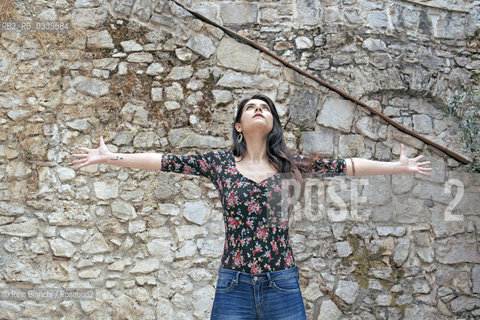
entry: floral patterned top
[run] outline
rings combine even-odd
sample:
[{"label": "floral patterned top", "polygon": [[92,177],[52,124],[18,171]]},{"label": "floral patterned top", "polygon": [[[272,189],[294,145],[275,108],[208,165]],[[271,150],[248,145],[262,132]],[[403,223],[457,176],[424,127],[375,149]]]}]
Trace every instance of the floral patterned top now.
[{"label": "floral patterned top", "polygon": [[[292,201],[286,193],[282,193],[282,189],[292,184],[293,179],[286,179],[282,173],[278,173],[258,183],[242,175],[238,170],[235,164],[235,157],[232,150],[216,150],[197,154],[182,155],[167,153],[163,154],[161,169],[163,171],[196,175],[209,178],[218,189],[223,208],[223,214],[225,226],[225,235],[224,250],[221,262],[221,268],[245,272],[253,274],[276,271],[295,267],[295,262],[289,240],[288,227],[288,215],[284,214],[285,210]],[[308,172],[317,176],[323,176],[346,175],[346,163],[344,159],[324,159],[315,161]],[[305,155],[295,154],[295,158],[305,159]]]}]

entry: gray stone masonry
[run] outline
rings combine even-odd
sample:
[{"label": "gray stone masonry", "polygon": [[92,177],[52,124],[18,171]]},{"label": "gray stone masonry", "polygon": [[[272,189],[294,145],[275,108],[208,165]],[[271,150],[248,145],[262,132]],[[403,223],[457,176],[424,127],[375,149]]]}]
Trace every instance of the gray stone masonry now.
[{"label": "gray stone masonry", "polygon": [[[69,155],[79,146],[96,148],[101,134],[111,152],[168,152],[184,154],[230,148],[233,116],[240,100],[254,93],[263,92],[276,102],[288,146],[305,154],[319,152],[328,158],[358,157],[396,162],[403,142],[408,157],[425,156],[434,169],[432,176],[406,175],[312,179],[306,201],[311,205],[291,221],[290,235],[308,319],[471,319],[480,317],[480,294],[479,207],[480,175],[300,74],[184,11],[170,0],[60,0],[29,3],[15,1],[19,14],[26,18],[71,19],[76,29],[65,34],[0,32],[0,295],[12,288],[96,288],[94,300],[72,301],[0,299],[0,319],[70,318],[75,319],[209,319],[224,241],[222,207],[213,183],[201,177],[97,165],[74,171]],[[444,109],[458,88],[471,86],[480,67],[480,8],[476,1],[457,0],[409,1],[330,0],[230,1],[187,0],[182,3],[275,52],[279,56],[356,97],[410,129],[462,154],[459,123],[444,116]]]}]

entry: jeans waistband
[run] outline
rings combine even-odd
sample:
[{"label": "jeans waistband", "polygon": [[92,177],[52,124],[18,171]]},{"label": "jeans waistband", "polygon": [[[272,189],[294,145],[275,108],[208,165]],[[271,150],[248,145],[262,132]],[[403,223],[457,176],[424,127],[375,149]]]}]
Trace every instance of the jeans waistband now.
[{"label": "jeans waistband", "polygon": [[299,277],[299,272],[297,266],[291,268],[282,270],[263,273],[252,274],[240,271],[228,269],[219,268],[219,275],[227,276],[235,279],[235,282],[238,283],[238,281],[253,282],[258,282],[263,280],[267,280],[269,281],[277,279],[289,277],[294,276]]}]

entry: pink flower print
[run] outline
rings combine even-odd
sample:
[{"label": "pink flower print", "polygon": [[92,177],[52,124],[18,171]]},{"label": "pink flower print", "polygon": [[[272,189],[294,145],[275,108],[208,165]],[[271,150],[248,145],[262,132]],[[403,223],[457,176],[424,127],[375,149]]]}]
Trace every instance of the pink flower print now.
[{"label": "pink flower print", "polygon": [[227,205],[229,206],[233,206],[237,204],[238,203],[236,193],[233,191],[231,191],[227,197]]},{"label": "pink flower print", "polygon": [[229,236],[228,240],[229,240],[232,245],[232,247],[236,247],[236,244],[233,238],[233,236]]},{"label": "pink flower print", "polygon": [[254,262],[251,267],[251,273],[255,274],[257,273],[261,273],[262,271],[261,272],[261,267],[256,263],[258,262]]},{"label": "pink flower print", "polygon": [[250,227],[251,227],[251,221],[249,220],[247,220],[246,223],[247,226]]},{"label": "pink flower print", "polygon": [[268,192],[267,195],[267,199],[270,201],[272,201],[274,198],[273,194],[271,193],[273,192]]},{"label": "pink flower print", "polygon": [[280,193],[281,192],[281,188],[277,185],[276,184],[271,187],[273,188],[275,192]]},{"label": "pink flower print", "polygon": [[199,159],[200,169],[202,172],[206,172],[208,171],[208,167],[206,163],[204,162],[206,161],[200,160]]},{"label": "pink flower print", "polygon": [[277,260],[275,264],[276,266],[280,266],[281,262],[280,260]]},{"label": "pink flower print", "polygon": [[259,245],[257,244],[255,248],[252,252],[254,255],[261,252],[261,249]]},{"label": "pink flower print", "polygon": [[240,221],[239,221],[232,217],[229,217],[228,222],[229,227],[233,227],[234,230],[239,224],[240,226]]},{"label": "pink flower print", "polygon": [[274,252],[277,254],[278,254],[278,247],[276,242],[272,240],[270,243]]},{"label": "pink flower print", "polygon": [[185,165],[184,168],[183,172],[185,173],[183,174],[190,174],[192,173],[191,166],[187,165]]},{"label": "pink flower print", "polygon": [[255,210],[256,203],[253,201],[252,200],[248,206],[248,211],[249,213],[253,213]]},{"label": "pink flower print", "polygon": [[272,255],[271,257],[271,252],[269,249],[267,252],[267,256],[269,259],[269,261],[273,260]]},{"label": "pink flower print", "polygon": [[260,204],[256,201],[251,201],[248,206],[248,212],[251,213],[255,213],[253,212],[259,213],[261,211]]},{"label": "pink flower print", "polygon": [[238,266],[239,266],[243,264],[243,258],[240,253],[241,252],[237,252],[233,259],[233,265]]},{"label": "pink flower print", "polygon": [[289,266],[293,265],[293,260],[292,256],[290,252],[287,253],[286,261],[286,265]]},{"label": "pink flower print", "polygon": [[263,227],[265,228],[258,230],[260,231],[255,232],[256,237],[262,240],[265,240],[268,234],[267,231],[268,231],[268,227]]}]

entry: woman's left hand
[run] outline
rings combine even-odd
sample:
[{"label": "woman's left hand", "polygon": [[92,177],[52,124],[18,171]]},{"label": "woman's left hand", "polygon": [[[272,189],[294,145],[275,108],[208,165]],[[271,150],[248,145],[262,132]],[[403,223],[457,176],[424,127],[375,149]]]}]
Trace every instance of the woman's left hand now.
[{"label": "woman's left hand", "polygon": [[431,164],[430,161],[421,162],[417,162],[420,160],[425,156],[421,155],[411,159],[406,156],[405,153],[405,148],[403,144],[400,144],[400,157],[399,161],[401,165],[404,169],[406,174],[407,173],[416,173],[428,176],[431,174],[427,172],[434,170],[433,169],[428,167],[423,167]]}]

